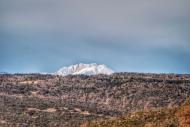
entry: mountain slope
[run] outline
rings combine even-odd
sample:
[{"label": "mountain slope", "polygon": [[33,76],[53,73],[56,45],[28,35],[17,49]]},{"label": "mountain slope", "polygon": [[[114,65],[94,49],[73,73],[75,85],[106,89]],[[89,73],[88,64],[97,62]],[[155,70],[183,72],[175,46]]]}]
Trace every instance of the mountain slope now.
[{"label": "mountain slope", "polygon": [[105,65],[98,65],[94,63],[90,64],[80,64],[72,65],[68,67],[64,67],[60,69],[56,72],[55,73],[56,75],[60,75],[64,76],[69,75],[81,75],[79,74],[90,75],[105,74],[109,75],[113,73],[113,70],[112,70]]},{"label": "mountain slope", "polygon": [[138,112],[134,112],[122,117],[119,117],[101,120],[93,121],[88,122],[88,121],[82,123],[81,126],[82,127],[180,127],[189,127],[190,125],[190,103],[188,102],[178,107],[168,108],[153,109],[145,110]]}]

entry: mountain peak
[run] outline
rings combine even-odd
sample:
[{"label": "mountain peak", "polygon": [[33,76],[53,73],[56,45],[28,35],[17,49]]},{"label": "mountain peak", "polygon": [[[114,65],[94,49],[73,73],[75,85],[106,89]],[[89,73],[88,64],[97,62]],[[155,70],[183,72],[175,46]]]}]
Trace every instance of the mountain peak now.
[{"label": "mountain peak", "polygon": [[97,63],[85,64],[81,63],[79,64],[71,65],[67,67],[64,67],[60,69],[56,72],[55,73],[56,75],[60,75],[64,76],[69,75],[78,75],[82,74],[86,75],[90,75],[105,74],[109,75],[115,72],[109,68],[105,65],[104,64],[100,65],[96,64]]}]

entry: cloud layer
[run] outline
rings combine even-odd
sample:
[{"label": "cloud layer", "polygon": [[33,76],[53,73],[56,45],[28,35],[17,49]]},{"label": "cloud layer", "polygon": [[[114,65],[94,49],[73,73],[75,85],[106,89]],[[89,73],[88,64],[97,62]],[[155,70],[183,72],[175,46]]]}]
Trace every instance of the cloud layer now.
[{"label": "cloud layer", "polygon": [[0,54],[1,60],[0,67],[0,71],[21,72],[44,71],[54,71],[61,66],[81,62],[85,63],[94,62],[107,64],[117,71],[129,71],[152,72],[165,72],[190,73],[190,49],[190,14],[190,0],[121,0],[117,1],[113,0],[98,0],[94,1],[84,0],[34,0],[30,1],[22,0],[2,0],[0,3],[0,16],[2,20],[0,22],[0,35],[1,39],[0,46]]}]

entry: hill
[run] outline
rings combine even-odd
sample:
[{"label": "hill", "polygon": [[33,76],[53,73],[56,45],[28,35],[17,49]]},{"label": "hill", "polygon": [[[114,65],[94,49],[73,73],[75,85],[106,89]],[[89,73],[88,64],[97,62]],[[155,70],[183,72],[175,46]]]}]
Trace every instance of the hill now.
[{"label": "hill", "polygon": [[135,112],[142,112],[150,109],[155,110],[162,108],[165,109],[172,108],[176,108],[185,102],[190,100],[190,75],[170,74],[153,74],[131,73],[115,73],[111,75],[93,75],[89,76],[85,75],[69,75],[64,77],[56,75],[26,74],[0,74],[0,124],[2,126],[65,126],[72,127],[77,126],[86,121],[92,121],[102,119],[119,118]]},{"label": "hill", "polygon": [[129,113],[128,115],[116,118],[103,119],[95,121],[91,121],[89,122],[87,121],[82,123],[81,126],[82,127],[179,127],[177,126],[184,127],[189,127],[190,125],[190,103],[188,102],[189,103],[184,103],[184,104],[178,107],[174,108],[165,108],[145,110],[140,112]]}]

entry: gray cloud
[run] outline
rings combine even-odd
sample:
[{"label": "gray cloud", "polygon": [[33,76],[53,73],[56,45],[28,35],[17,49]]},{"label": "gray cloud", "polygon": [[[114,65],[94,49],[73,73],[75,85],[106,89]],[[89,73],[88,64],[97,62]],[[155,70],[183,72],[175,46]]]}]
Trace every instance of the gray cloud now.
[{"label": "gray cloud", "polygon": [[25,30],[38,31],[48,31],[57,30],[62,31],[69,35],[73,36],[78,36],[82,37],[89,36],[101,36],[114,37],[122,40],[130,36],[131,37],[142,39],[142,43],[151,41],[161,39],[158,43],[160,45],[174,44],[179,45],[178,39],[184,46],[185,40],[185,35],[180,34],[184,32],[189,32],[189,29],[183,30],[187,27],[190,27],[189,23],[190,21],[189,15],[190,11],[189,7],[190,1],[186,0],[181,1],[179,0],[162,0],[158,1],[154,0],[146,0],[142,1],[138,0],[133,1],[127,0],[122,0],[118,1],[112,0],[98,1],[78,0],[72,1],[66,0],[62,1],[58,0],[57,1],[43,0],[38,1],[36,0],[32,1],[18,0],[20,1],[9,0],[4,2],[2,2],[4,6],[2,11],[4,16],[3,17],[4,24],[7,28],[19,30],[23,33]]},{"label": "gray cloud", "polygon": [[[24,44],[32,49],[30,50],[44,51],[43,56],[47,53],[43,47],[47,48],[53,56],[52,56],[54,60],[64,57],[73,55],[73,59],[81,59],[102,62],[105,57],[109,58],[109,54],[115,57],[122,56],[114,60],[109,62],[115,66],[119,66],[112,61],[124,59],[124,56],[132,60],[133,58],[142,59],[152,59],[153,56],[161,60],[163,57],[162,51],[169,55],[172,62],[176,62],[180,56],[178,55],[174,58],[175,54],[180,54],[186,56],[190,55],[190,39],[189,35],[190,31],[190,7],[189,9],[190,1],[188,0],[116,0],[91,0],[93,1],[85,0],[31,0],[33,1],[25,0],[0,0],[0,15],[1,19],[0,24],[2,40],[0,46],[5,47],[1,52],[5,54],[5,49],[10,50],[8,44],[13,43],[22,47],[23,52],[25,52]],[[190,62],[183,59],[185,66]],[[102,54],[106,55],[104,57],[100,58],[97,57]],[[72,63],[75,60],[71,60],[71,62],[61,61],[60,62]],[[126,61],[123,64],[134,64]]]}]

